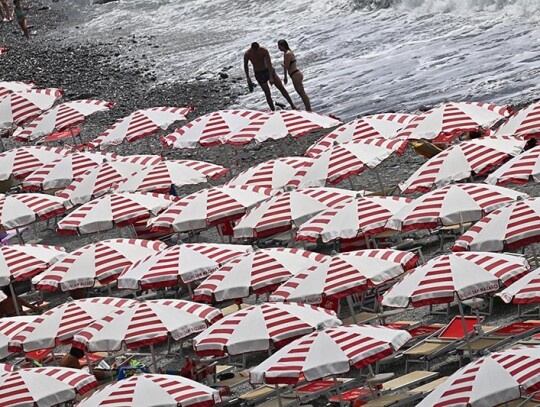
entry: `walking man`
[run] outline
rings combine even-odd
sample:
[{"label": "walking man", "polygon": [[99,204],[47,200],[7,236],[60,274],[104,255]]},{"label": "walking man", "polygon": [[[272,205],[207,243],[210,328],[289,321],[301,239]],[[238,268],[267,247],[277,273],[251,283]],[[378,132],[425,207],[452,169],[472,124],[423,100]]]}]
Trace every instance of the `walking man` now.
[{"label": "walking man", "polygon": [[272,66],[270,55],[267,49],[260,46],[257,42],[253,42],[248,50],[244,53],[244,69],[249,90],[253,91],[254,85],[250,77],[248,62],[252,62],[255,78],[263,90],[265,94],[267,102],[271,110],[274,112],[275,108],[270,89],[270,85],[275,85],[290,105],[292,109],[297,109],[279,77]]}]

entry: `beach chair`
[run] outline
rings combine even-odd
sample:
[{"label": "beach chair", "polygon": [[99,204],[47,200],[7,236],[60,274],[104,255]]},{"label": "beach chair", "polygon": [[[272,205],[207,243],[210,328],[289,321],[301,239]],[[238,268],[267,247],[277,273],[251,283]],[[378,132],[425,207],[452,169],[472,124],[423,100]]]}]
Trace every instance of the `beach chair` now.
[{"label": "beach chair", "polygon": [[431,158],[440,153],[443,149],[439,146],[435,144],[425,140],[412,140],[411,145],[416,153],[423,156],[427,158]]},{"label": "beach chair", "polygon": [[[484,334],[471,339],[470,343],[472,351],[476,355],[480,355],[497,350],[505,346],[521,340],[524,338],[532,338],[534,334],[540,332],[540,321],[533,321],[521,322],[514,322],[502,327],[482,327]],[[455,348],[460,358],[460,365],[463,361],[463,355],[468,353],[468,346],[464,343]]]},{"label": "beach chair", "polygon": [[[275,386],[264,385],[253,390],[247,392],[237,397],[242,405],[248,406],[256,404],[260,405],[260,403],[267,399],[276,397],[276,390]],[[280,389],[288,386],[286,385],[279,385]]]},{"label": "beach chair", "polygon": [[475,327],[478,323],[478,319],[475,317],[465,316],[466,333],[464,331],[460,315],[452,319],[448,325],[439,331],[431,335],[403,352],[402,355],[406,358],[405,371],[409,372],[409,366],[414,363],[426,365],[426,370],[429,370],[431,362],[436,358],[442,355],[454,350],[465,341],[466,336],[471,337],[476,334]]},{"label": "beach chair", "polygon": [[233,304],[223,308],[221,310],[224,317],[242,309],[244,309],[249,307],[252,305],[242,303],[240,304]]}]

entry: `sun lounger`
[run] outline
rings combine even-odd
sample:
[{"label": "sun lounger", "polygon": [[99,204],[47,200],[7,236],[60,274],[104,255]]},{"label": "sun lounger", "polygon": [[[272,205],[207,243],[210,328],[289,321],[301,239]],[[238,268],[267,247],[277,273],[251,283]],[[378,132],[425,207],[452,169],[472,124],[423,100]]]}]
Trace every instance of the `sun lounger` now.
[{"label": "sun lounger", "polygon": [[[242,404],[244,404],[247,406],[255,404],[259,404],[259,402],[271,397],[276,397],[276,390],[275,386],[265,385],[250,391],[239,396],[238,397]],[[286,385],[279,385],[280,388],[286,387]]]},{"label": "sun lounger", "polygon": [[439,374],[437,372],[423,371],[413,371],[401,376],[383,383],[381,391],[384,393],[397,391],[417,385],[436,378]]},{"label": "sun lounger", "polygon": [[522,398],[516,400],[501,404],[495,407],[536,407],[540,406],[540,402],[532,400],[530,400],[525,403],[524,403],[526,399]]},{"label": "sun lounger", "polygon": [[436,358],[455,349],[464,342],[466,335],[470,337],[475,335],[475,326],[478,322],[477,317],[465,317],[467,332],[465,333],[463,327],[461,317],[458,316],[453,318],[451,322],[446,327],[434,334],[429,336],[420,342],[402,352],[402,354],[406,359],[406,372],[408,372],[410,363],[422,363],[426,365],[426,369],[429,370],[431,361]]},{"label": "sun lounger", "polygon": [[249,381],[249,375],[244,374],[243,372],[238,372],[240,373],[234,373],[234,377],[230,378],[231,379],[220,380],[216,381],[215,385],[220,386],[226,386],[232,389],[238,386],[245,384]]},{"label": "sun lounger", "polygon": [[242,303],[240,304],[233,304],[224,308],[221,309],[223,316],[226,316],[231,314],[241,309],[244,309],[249,307],[251,305]]},{"label": "sun lounger", "polygon": [[[482,327],[484,333],[478,337],[472,338],[470,343],[473,353],[479,355],[496,350],[527,337],[531,337],[540,331],[540,321],[530,321],[528,322],[514,322],[502,327]],[[468,350],[466,343],[464,343],[456,348],[457,352],[461,359]]]}]

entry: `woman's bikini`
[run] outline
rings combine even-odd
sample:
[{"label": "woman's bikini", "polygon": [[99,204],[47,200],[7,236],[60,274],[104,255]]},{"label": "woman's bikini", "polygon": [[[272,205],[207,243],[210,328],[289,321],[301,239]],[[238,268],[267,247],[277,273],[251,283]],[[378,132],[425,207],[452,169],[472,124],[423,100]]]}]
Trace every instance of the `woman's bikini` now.
[{"label": "woman's bikini", "polygon": [[[293,75],[301,71],[299,69],[295,69],[293,72],[289,72],[289,76],[292,78]],[[291,65],[296,63],[296,60],[294,59],[289,62],[289,70],[291,66]]]}]

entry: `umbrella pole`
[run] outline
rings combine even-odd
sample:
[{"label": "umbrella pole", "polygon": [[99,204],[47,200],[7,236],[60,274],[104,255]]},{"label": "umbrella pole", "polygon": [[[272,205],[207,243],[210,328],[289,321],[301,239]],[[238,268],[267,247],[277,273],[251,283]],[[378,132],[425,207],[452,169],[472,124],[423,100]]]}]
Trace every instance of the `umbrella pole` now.
[{"label": "umbrella pole", "polygon": [[460,299],[458,299],[458,305],[460,314],[465,337],[470,360],[473,360],[473,356],[472,349],[469,336],[468,334],[467,327],[465,320],[464,310],[463,309],[463,305]]},{"label": "umbrella pole", "polygon": [[77,141],[73,132],[73,127],[71,127],[70,126],[69,131],[74,143],[74,147],[75,146],[77,145]]},{"label": "umbrella pole", "polygon": [[89,369],[90,374],[93,374],[93,368],[91,364],[90,358],[89,357],[88,352],[85,352],[85,357],[88,369]]},{"label": "umbrella pole", "polygon": [[378,168],[373,168],[373,170],[375,173],[379,184],[381,189],[381,194],[383,195],[387,195],[384,192],[384,186],[380,175],[377,169]]},{"label": "umbrella pole", "polygon": [[537,255],[535,248],[535,244],[532,244],[531,247],[532,252],[534,257],[535,263],[537,268],[540,267],[540,263],[538,258]]},{"label": "umbrella pole", "polygon": [[280,389],[278,384],[276,384],[275,387],[277,397],[278,401],[278,405],[279,407],[283,407],[282,399],[281,398]]},{"label": "umbrella pole", "polygon": [[152,361],[154,373],[156,373],[158,372],[155,351],[153,344],[150,345]]},{"label": "umbrella pole", "polygon": [[191,283],[187,283],[187,287],[190,298],[193,298],[193,292],[192,288]]},{"label": "umbrella pole", "polygon": [[17,235],[18,239],[20,244],[25,244],[24,240],[23,239],[22,235],[18,227],[15,228]]},{"label": "umbrella pole", "polygon": [[19,304],[12,284],[10,280],[9,287],[12,298],[13,303],[16,311],[16,315],[19,316],[21,315],[19,308]]},{"label": "umbrella pole", "polygon": [[344,407],[344,403],[342,397],[341,391],[339,387],[340,383],[337,380],[336,376],[334,375],[333,377],[334,385],[336,389],[337,394],[339,401],[340,407]]},{"label": "umbrella pole", "polygon": [[144,137],[144,139],[145,139],[148,150],[152,156],[153,152],[153,150],[148,136]]},{"label": "umbrella pole", "polygon": [[354,309],[354,307],[351,296],[350,295],[346,297],[347,301],[351,314],[354,324],[357,324],[357,320],[356,315]]}]

